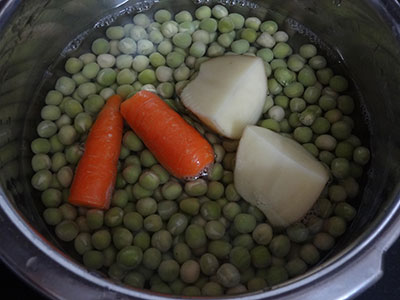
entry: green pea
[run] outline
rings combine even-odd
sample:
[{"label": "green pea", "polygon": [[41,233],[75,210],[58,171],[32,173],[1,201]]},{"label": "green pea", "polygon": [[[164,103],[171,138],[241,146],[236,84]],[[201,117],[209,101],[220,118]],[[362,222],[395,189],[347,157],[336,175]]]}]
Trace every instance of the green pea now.
[{"label": "green pea", "polygon": [[264,128],[266,128],[279,133],[281,131],[279,122],[273,119],[266,119],[262,121],[261,120],[260,126]]},{"label": "green pea", "polygon": [[40,170],[34,174],[31,180],[31,183],[34,188],[40,191],[43,191],[49,188],[52,178],[52,173],[48,170]]},{"label": "green pea", "polygon": [[187,286],[183,288],[181,293],[183,296],[192,297],[197,296],[201,296],[201,291],[199,287],[195,286]]},{"label": "green pea", "polygon": [[200,212],[202,216],[205,220],[215,220],[219,218],[221,214],[221,207],[214,201],[206,201],[201,205]]},{"label": "green pea", "polygon": [[63,203],[59,208],[63,216],[64,220],[75,220],[77,216],[77,212],[76,208],[68,203]]},{"label": "green pea", "polygon": [[247,283],[247,287],[250,293],[252,291],[257,291],[262,289],[266,287],[267,285],[267,283],[265,279],[258,277],[252,277]]},{"label": "green pea", "polygon": [[326,230],[331,236],[336,237],[343,235],[347,227],[346,221],[342,218],[338,216],[332,216],[327,220],[325,225],[326,229]]},{"label": "green pea", "polygon": [[46,95],[45,99],[45,103],[48,105],[59,105],[61,102],[63,98],[63,94],[60,91],[56,90],[50,90]]},{"label": "green pea", "polygon": [[182,211],[193,216],[198,214],[200,208],[200,204],[198,200],[198,198],[187,198],[185,199],[184,199],[180,202],[179,206]]},{"label": "green pea", "polygon": [[77,252],[81,255],[82,255],[87,251],[92,250],[93,246],[92,248],[91,238],[90,234],[85,232],[82,232],[78,234],[74,240],[74,247]]},{"label": "green pea", "polygon": [[177,182],[173,181],[169,181],[163,185],[161,190],[163,197],[167,200],[172,200],[176,199],[181,195],[182,191],[182,186]]},{"label": "green pea", "polygon": [[142,170],[139,164],[133,164],[129,165],[123,169],[122,174],[123,178],[125,179],[127,183],[132,184],[136,183],[139,178],[139,174],[140,175]]},{"label": "green pea", "polygon": [[91,242],[94,248],[98,250],[103,250],[110,246],[111,240],[111,235],[109,231],[105,229],[101,229],[95,232],[94,232],[91,238]]},{"label": "green pea", "polygon": [[41,153],[45,154],[49,152],[50,152],[51,146],[49,140],[44,138],[37,138],[31,142],[31,149],[33,153],[37,154]]},{"label": "green pea", "polygon": [[117,255],[117,262],[121,265],[130,268],[134,268],[138,266],[141,262],[143,257],[143,253],[141,249],[139,247],[135,246],[127,246],[120,250]]},{"label": "green pea", "polygon": [[[315,205],[316,210],[319,217],[320,216],[322,218],[326,218],[330,216],[332,214],[333,208],[331,201],[325,198],[320,198],[322,199],[318,199]],[[289,236],[289,233],[288,234]]]},{"label": "green pea", "polygon": [[313,245],[320,250],[325,251],[330,250],[333,246],[335,242],[334,238],[328,234],[323,232],[322,232],[315,234],[313,241]]},{"label": "green pea", "polygon": [[225,226],[221,222],[214,220],[207,222],[207,224],[205,226],[205,230],[206,234],[209,239],[214,240],[220,239],[224,236],[225,232]]},{"label": "green pea", "polygon": [[311,141],[312,139],[313,134],[311,129],[308,127],[303,126],[295,128],[295,129],[293,133],[296,140],[297,141],[301,143],[307,143]]},{"label": "green pea", "polygon": [[209,253],[204,253],[200,258],[200,262],[199,260],[201,270],[205,275],[210,276],[215,274],[219,267],[219,262],[217,258],[213,254]]},{"label": "green pea", "polygon": [[84,133],[88,131],[92,125],[93,121],[91,116],[87,113],[82,112],[77,115],[74,120],[74,126],[75,130],[79,133]]},{"label": "green pea", "polygon": [[291,98],[300,97],[303,95],[304,90],[304,86],[299,82],[293,82],[285,86],[283,90],[285,95]]},{"label": "green pea", "polygon": [[337,143],[336,139],[332,136],[327,134],[322,134],[315,139],[315,144],[319,149],[324,150],[330,151],[334,150],[337,144]]},{"label": "green pea", "polygon": [[47,170],[51,168],[52,166],[52,161],[48,155],[44,154],[35,154],[32,158],[31,162],[32,168],[35,172],[42,170]]},{"label": "green pea", "polygon": [[43,217],[45,221],[48,225],[54,226],[60,223],[63,219],[62,213],[61,212],[58,208],[54,208],[50,207],[51,208],[46,208],[43,212]]},{"label": "green pea", "polygon": [[56,226],[55,231],[56,235],[60,240],[68,242],[74,240],[76,236],[77,236],[79,232],[79,228],[77,224],[74,222],[70,220],[65,220],[61,222]]},{"label": "green pea", "polygon": [[151,239],[151,238],[148,232],[144,231],[140,231],[136,233],[133,240],[133,244],[143,250],[143,251],[149,248],[150,247]]},{"label": "green pea", "polygon": [[163,9],[159,9],[154,15],[154,18],[157,22],[161,24],[167,21],[171,20],[171,13],[167,10]]},{"label": "green pea", "polygon": [[64,166],[59,169],[56,175],[58,180],[61,185],[61,186],[66,188],[70,186],[72,182],[73,176],[73,172],[70,166]]},{"label": "green pea", "polygon": [[268,245],[272,239],[273,235],[272,227],[269,224],[263,223],[259,224],[253,229],[252,236],[254,240],[257,244],[264,245]]},{"label": "green pea", "polygon": [[237,54],[242,54],[246,53],[249,49],[250,45],[248,41],[244,39],[240,39],[233,42],[232,41],[231,47],[232,51]]},{"label": "green pea", "polygon": [[312,86],[317,82],[317,78],[313,69],[306,67],[305,66],[298,74],[298,81],[306,87]]},{"label": "green pea", "polygon": [[307,266],[305,262],[301,259],[299,258],[295,258],[291,260],[290,260],[286,263],[285,268],[287,271],[290,277],[294,277],[303,274],[307,270]]},{"label": "green pea", "polygon": [[223,286],[228,288],[236,286],[240,281],[240,274],[238,270],[233,264],[226,263],[222,265],[221,265],[217,271],[217,278],[218,282],[222,284]]},{"label": "green pea", "polygon": [[83,254],[83,263],[87,268],[92,269],[99,269],[103,266],[104,262],[104,257],[102,253],[102,252],[94,250],[89,250]]},{"label": "green pea", "polygon": [[[122,144],[120,151],[119,159],[122,160],[123,160],[130,155],[130,153],[129,149],[128,149],[123,145]],[[123,175],[121,174],[117,174],[121,176]]]},{"label": "green pea", "polygon": [[60,118],[61,114],[61,111],[58,106],[54,105],[47,105],[43,107],[41,111],[41,116],[43,120],[49,120],[54,121]]},{"label": "green pea", "polygon": [[57,80],[55,85],[55,89],[65,96],[71,95],[74,91],[76,87],[76,83],[71,78],[64,76],[62,76]]},{"label": "green pea", "polygon": [[353,220],[356,214],[357,213],[355,208],[349,204],[345,202],[340,202],[335,206],[334,211],[335,215],[339,216],[340,217],[349,222],[349,221]]},{"label": "green pea", "polygon": [[174,51],[167,54],[167,56],[166,61],[168,66],[172,68],[176,68],[180,66],[184,61],[185,57],[184,55],[176,51]]},{"label": "green pea", "polygon": [[152,190],[148,190],[142,187],[139,183],[135,183],[132,188],[132,193],[134,198],[136,199],[140,199],[152,196],[153,195],[153,191]]},{"label": "green pea", "polygon": [[234,217],[234,225],[237,231],[241,233],[249,233],[253,231],[256,226],[256,221],[255,217],[249,214],[240,213]]},{"label": "green pea", "polygon": [[232,248],[232,245],[229,243],[223,240],[213,240],[208,243],[208,249],[207,247],[208,252],[214,254],[216,257],[220,259],[224,259],[228,258],[230,252]]},{"label": "green pea", "polygon": [[229,183],[226,187],[225,192],[226,199],[229,201],[239,201],[241,197],[240,196],[236,190],[236,189],[233,183]]},{"label": "green pea", "polygon": [[195,15],[198,20],[200,20],[211,17],[211,8],[210,8],[207,6],[201,6],[195,10]]},{"label": "green pea", "polygon": [[126,284],[133,287],[142,289],[143,287],[144,289],[145,282],[145,278],[141,273],[134,271],[130,271],[132,272],[127,273],[122,281]]},{"label": "green pea", "polygon": [[99,112],[104,105],[105,101],[104,101],[103,97],[102,97],[98,95],[91,95],[93,96],[89,96],[89,98],[83,102],[84,110],[89,113],[96,114]]},{"label": "green pea", "polygon": [[329,166],[331,166],[330,165],[332,161],[335,157],[336,156],[332,153],[324,150],[319,153],[319,160],[323,162]]},{"label": "green pea", "polygon": [[113,207],[104,213],[104,224],[107,226],[111,227],[115,227],[121,225],[123,220],[123,210],[119,207]]},{"label": "green pea", "polygon": [[175,245],[173,249],[173,256],[174,258],[178,263],[182,264],[187,261],[191,258],[191,250],[188,245],[185,244],[180,242]]},{"label": "green pea", "polygon": [[223,295],[223,289],[220,284],[211,281],[207,283],[206,283],[201,290],[202,296],[212,296],[214,297]]},{"label": "green pea", "polygon": [[110,246],[103,250],[102,252],[104,259],[103,264],[105,267],[109,267],[115,262],[117,251],[114,246],[110,245]]},{"label": "green pea", "polygon": [[367,147],[360,146],[356,148],[355,147],[353,154],[353,158],[354,162],[360,165],[365,165],[369,162],[370,158],[370,152]]},{"label": "green pea", "polygon": [[65,158],[67,162],[74,165],[78,163],[79,160],[83,153],[83,151],[80,147],[79,145],[75,144],[67,147],[66,146],[65,153]]},{"label": "green pea", "polygon": [[157,203],[153,198],[147,197],[145,198],[143,198],[137,201],[136,208],[138,212],[139,213],[143,216],[147,216],[153,214],[157,211]]},{"label": "green pea", "polygon": [[96,209],[89,209],[86,215],[88,226],[90,229],[95,230],[99,229],[103,226],[104,220],[104,213],[102,210]]},{"label": "green pea", "polygon": [[[278,236],[273,237],[270,243],[269,244],[269,249],[274,256],[279,258],[284,257],[289,253],[290,249],[290,242],[289,238],[285,235],[276,235]],[[303,237],[299,237],[299,236],[295,234],[296,238],[303,239]]]},{"label": "green pea", "polygon": [[124,208],[127,204],[129,200],[128,197],[128,193],[126,190],[122,189],[119,189],[115,190],[111,200],[111,205],[113,206],[117,206],[121,208]]},{"label": "green pea", "polygon": [[76,130],[73,126],[69,125],[63,125],[65,126],[61,127],[58,133],[58,138],[59,140],[62,144],[67,146],[73,144],[77,138],[77,134],[78,135]]},{"label": "green pea", "polygon": [[314,133],[319,134],[323,134],[328,132],[331,126],[328,120],[322,117],[317,117],[319,118],[316,118],[311,127]]},{"label": "green pea", "polygon": [[143,217],[137,212],[129,212],[125,214],[123,218],[123,223],[125,227],[134,232],[137,231],[139,231],[143,226]]},{"label": "green pea", "polygon": [[267,248],[261,245],[259,245],[250,250],[251,259],[252,263],[253,266],[259,269],[268,267],[271,263],[271,255]]},{"label": "green pea", "polygon": [[40,122],[37,127],[37,132],[40,137],[44,138],[48,138],[54,135],[57,131],[57,127],[55,123],[49,120],[44,120]]},{"label": "green pea", "polygon": [[314,265],[315,264],[319,261],[320,257],[319,251],[318,250],[314,245],[310,244],[304,244],[304,245],[300,247],[299,254],[300,258],[305,262],[310,265]]},{"label": "green pea", "polygon": [[149,248],[145,250],[143,254],[143,258],[142,263],[145,268],[152,270],[156,270],[159,266],[161,262],[162,258],[161,252],[158,249],[154,248]]},{"label": "green pea", "polygon": [[287,57],[291,55],[293,51],[291,47],[286,43],[282,42],[278,42],[274,47],[272,50],[275,58],[282,59]]},{"label": "green pea", "polygon": [[152,236],[151,241],[151,245],[155,248],[156,248],[162,252],[166,252],[171,248],[172,244],[172,239],[171,235],[168,231],[164,230],[159,230],[161,231],[155,232]]},{"label": "green pea", "polygon": [[162,220],[160,216],[156,214],[154,214],[147,216],[144,220],[144,227],[147,231],[154,232],[155,232],[161,229],[163,225]]},{"label": "green pea", "polygon": [[[294,223],[289,226],[286,230],[287,235],[290,240],[297,243],[301,243],[307,240],[309,236],[309,231],[307,227],[304,224],[300,223]],[[283,249],[283,244],[286,243],[285,247],[287,247],[287,239],[285,238],[281,238],[281,242],[280,240],[279,243],[275,240],[273,244],[281,244],[276,248],[282,247]],[[271,250],[274,256],[276,254]],[[281,256],[276,256],[279,257],[283,257]],[[273,245],[270,246],[273,247]]]},{"label": "green pea", "polygon": [[336,178],[341,179],[345,178],[349,175],[350,171],[350,165],[348,160],[344,158],[336,158],[332,161],[331,165],[331,169],[332,173]]},{"label": "green pea", "polygon": [[185,233],[185,240],[189,247],[194,248],[199,248],[205,245],[207,241],[206,235],[204,230],[201,226],[193,224],[191,224],[186,228]]},{"label": "green pea", "polygon": [[338,75],[336,75],[331,78],[330,77],[329,84],[330,88],[331,88],[336,92],[341,93],[347,90],[348,88],[349,83],[348,83],[347,79],[342,76]]},{"label": "green pea", "polygon": [[287,280],[288,278],[288,274],[286,270],[283,266],[272,266],[268,268],[266,272],[266,280],[269,286],[273,286],[283,282]]},{"label": "green pea", "polygon": [[246,248],[239,246],[233,248],[230,253],[229,260],[234,266],[238,268],[238,270],[242,272],[249,268],[251,264],[251,257],[250,252]]},{"label": "green pea", "polygon": [[184,189],[186,193],[190,196],[200,196],[206,194],[207,190],[207,184],[205,180],[203,179],[197,179],[197,180],[186,182]]},{"label": "green pea", "polygon": [[198,262],[194,260],[186,260],[182,265],[180,271],[180,277],[184,283],[194,283],[198,280],[200,273],[200,266]]},{"label": "green pea", "polygon": [[141,152],[140,156],[140,160],[143,166],[146,167],[150,167],[157,163],[156,159],[154,157],[149,150],[145,149]]},{"label": "green pea", "polygon": [[112,238],[114,246],[118,249],[121,249],[132,244],[133,239],[133,235],[132,234],[128,229],[124,228],[116,228],[112,235]]}]

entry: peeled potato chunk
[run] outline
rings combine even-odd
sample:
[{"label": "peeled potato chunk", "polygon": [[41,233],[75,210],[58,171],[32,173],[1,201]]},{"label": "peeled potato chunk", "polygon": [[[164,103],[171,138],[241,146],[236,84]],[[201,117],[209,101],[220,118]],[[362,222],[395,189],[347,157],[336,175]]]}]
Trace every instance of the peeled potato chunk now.
[{"label": "peeled potato chunk", "polygon": [[203,122],[216,132],[226,137],[233,139],[239,139],[243,131],[246,126],[255,124],[260,117],[267,93],[267,80],[265,72],[264,64],[261,58],[257,57],[232,55],[210,59],[202,64],[197,77],[186,86],[182,92],[181,97],[182,103]]},{"label": "peeled potato chunk", "polygon": [[328,180],[329,176],[324,166],[318,161],[299,144],[270,130],[256,126],[247,126],[239,143],[234,172],[234,184],[239,194],[248,202],[259,208],[265,215],[272,226],[285,227],[296,221],[300,220],[314,204]]}]

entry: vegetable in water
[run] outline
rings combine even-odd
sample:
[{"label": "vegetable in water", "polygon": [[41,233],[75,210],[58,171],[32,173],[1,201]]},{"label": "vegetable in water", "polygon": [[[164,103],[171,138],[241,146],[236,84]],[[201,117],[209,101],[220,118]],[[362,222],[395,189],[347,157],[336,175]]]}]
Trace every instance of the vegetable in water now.
[{"label": "vegetable in water", "polygon": [[155,94],[143,90],[121,104],[121,113],[130,126],[142,140],[156,158],[170,173],[179,178],[195,178],[202,174],[212,163],[214,159],[214,153],[210,144],[191,126],[177,113]]},{"label": "vegetable in water", "polygon": [[108,99],[104,107],[97,118],[90,132],[85,144],[85,151],[78,164],[72,184],[70,194],[68,200],[71,204],[103,209],[108,209],[114,188],[117,172],[117,164],[121,146],[123,127],[123,121],[119,109],[121,101],[121,96],[115,95]]},{"label": "vegetable in water", "polygon": [[237,191],[245,200],[259,208],[266,216],[273,226],[286,226],[302,218],[315,202],[328,180],[328,171],[299,144],[270,130],[255,126],[247,126],[239,143],[234,173],[234,180]]},{"label": "vegetable in water", "polygon": [[183,104],[207,125],[221,135],[234,139],[240,138],[245,127],[256,123],[260,117],[267,93],[267,81],[263,61],[259,57],[243,56],[224,56],[211,59],[203,63],[200,68],[198,76],[186,86],[182,93],[181,98]]}]

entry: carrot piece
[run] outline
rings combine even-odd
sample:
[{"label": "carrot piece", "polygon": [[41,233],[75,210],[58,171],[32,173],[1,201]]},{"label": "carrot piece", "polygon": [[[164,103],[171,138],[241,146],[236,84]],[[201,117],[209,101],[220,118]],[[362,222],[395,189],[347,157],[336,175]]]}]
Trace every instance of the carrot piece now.
[{"label": "carrot piece", "polygon": [[122,99],[117,94],[109,98],[97,118],[93,126],[90,131],[85,144],[85,151],[78,164],[72,184],[68,200],[71,204],[88,207],[103,209],[108,209],[115,184],[117,172],[117,165],[120,152],[123,128],[123,120],[119,110],[120,104]]},{"label": "carrot piece", "polygon": [[144,90],[139,92],[121,104],[121,114],[127,122],[161,164],[174,176],[181,179],[192,179],[197,177],[203,173],[209,165],[213,163],[214,157],[214,153],[210,144],[191,126],[177,113],[172,109],[160,98],[155,94]]}]

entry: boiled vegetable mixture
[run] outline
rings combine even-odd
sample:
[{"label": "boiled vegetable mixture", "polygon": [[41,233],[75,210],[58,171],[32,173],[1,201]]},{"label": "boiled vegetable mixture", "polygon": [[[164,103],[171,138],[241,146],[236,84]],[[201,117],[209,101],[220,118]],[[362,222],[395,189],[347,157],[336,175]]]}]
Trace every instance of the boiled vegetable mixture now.
[{"label": "boiled vegetable mixture", "polygon": [[60,240],[72,243],[87,269],[100,270],[114,280],[130,286],[164,293],[191,296],[215,296],[255,291],[276,285],[304,273],[319,262],[346,230],[356,213],[353,203],[359,192],[359,180],[371,153],[352,132],[355,125],[351,117],[356,103],[347,93],[349,83],[345,77],[335,74],[313,44],[305,44],[297,49],[290,47],[288,34],[279,30],[276,22],[230,13],[222,4],[211,7],[201,6],[192,14],[186,10],[174,14],[161,8],[150,18],[144,14],[135,14],[132,23],[107,27],[104,37],[93,40],[90,52],[65,60],[65,76],[58,78],[54,90],[48,91],[37,128],[38,138],[32,141],[32,186],[41,192],[41,201],[45,207],[43,217],[46,223],[55,227],[55,234]]}]

